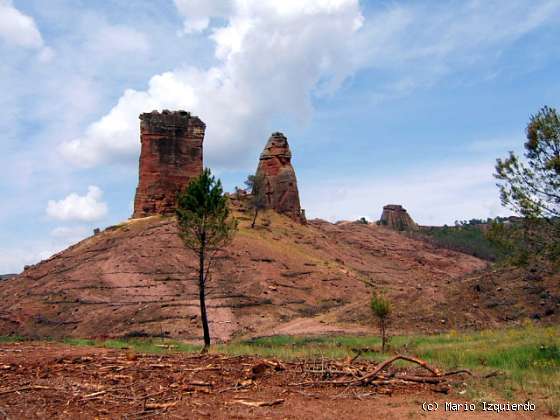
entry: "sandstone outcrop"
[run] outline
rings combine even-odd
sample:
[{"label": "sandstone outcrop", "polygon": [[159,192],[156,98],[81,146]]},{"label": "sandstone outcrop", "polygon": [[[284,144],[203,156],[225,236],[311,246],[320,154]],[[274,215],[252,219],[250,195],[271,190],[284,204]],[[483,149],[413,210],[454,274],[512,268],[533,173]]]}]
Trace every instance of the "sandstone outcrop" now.
[{"label": "sandstone outcrop", "polygon": [[305,216],[300,206],[299,194],[297,186],[297,181],[294,169],[291,163],[291,153],[287,139],[281,132],[275,132],[270,137],[260,157],[257,173],[258,177],[262,176],[265,190],[267,207],[288,216],[297,221],[305,223]]},{"label": "sandstone outcrop", "polygon": [[383,207],[383,210],[380,221],[380,224],[399,231],[408,230],[416,230],[417,226],[406,210],[400,205],[389,204]]},{"label": "sandstone outcrop", "polygon": [[175,208],[177,195],[188,183],[191,179],[199,175],[203,168],[203,151],[202,146],[205,130],[205,125],[199,118],[184,111],[166,111],[160,112],[144,113],[140,115],[141,141],[141,153],[139,163],[139,181],[135,197],[133,218],[144,217],[157,214],[172,214]]}]

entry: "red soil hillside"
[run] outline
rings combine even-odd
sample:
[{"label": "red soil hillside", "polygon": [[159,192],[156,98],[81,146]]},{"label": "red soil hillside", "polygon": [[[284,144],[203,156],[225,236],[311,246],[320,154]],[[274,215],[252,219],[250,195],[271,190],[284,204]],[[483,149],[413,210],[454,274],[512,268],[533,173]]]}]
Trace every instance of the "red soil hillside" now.
[{"label": "red soil hillside", "polygon": [[[333,332],[358,332],[372,329],[368,305],[371,289],[364,283],[371,283],[388,294],[395,304],[395,329],[407,330],[442,328],[447,306],[447,289],[457,288],[466,274],[485,267],[485,263],[473,257],[437,248],[421,241],[412,240],[383,227],[346,222],[335,224],[317,220],[303,226],[283,216],[269,212],[270,226],[250,229],[243,220],[233,244],[220,258],[210,283],[208,299],[212,336],[220,341],[239,336]],[[0,333],[39,336],[116,336],[140,334],[156,335],[162,334],[196,340],[200,335],[195,259],[179,240],[174,219],[155,216],[130,221],[103,231],[28,269],[22,275],[0,283]],[[468,316],[455,320],[456,327],[472,326]]]}]

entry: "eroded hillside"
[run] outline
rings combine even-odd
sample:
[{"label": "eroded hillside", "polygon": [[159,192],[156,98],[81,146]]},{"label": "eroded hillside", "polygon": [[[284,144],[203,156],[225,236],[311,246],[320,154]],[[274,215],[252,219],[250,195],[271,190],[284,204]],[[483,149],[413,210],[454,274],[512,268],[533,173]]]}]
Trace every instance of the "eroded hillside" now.
[{"label": "eroded hillside", "polygon": [[[400,330],[429,329],[443,321],[441,306],[446,306],[446,289],[456,287],[467,273],[484,268],[485,263],[473,257],[437,248],[423,242],[409,239],[383,227],[353,223],[334,224],[317,220],[302,226],[283,216],[269,212],[270,226],[250,229],[244,220],[231,247],[219,257],[210,283],[208,299],[212,335],[219,340],[227,340],[237,336],[337,332],[357,332],[371,330],[371,320],[368,305],[371,284],[387,293],[395,304],[395,328]],[[130,221],[108,229],[75,245],[43,262],[27,269],[22,275],[2,283],[0,290],[0,333],[45,336],[90,336],[157,335],[162,334],[196,340],[200,335],[195,260],[179,239],[174,219],[155,216]]]}]

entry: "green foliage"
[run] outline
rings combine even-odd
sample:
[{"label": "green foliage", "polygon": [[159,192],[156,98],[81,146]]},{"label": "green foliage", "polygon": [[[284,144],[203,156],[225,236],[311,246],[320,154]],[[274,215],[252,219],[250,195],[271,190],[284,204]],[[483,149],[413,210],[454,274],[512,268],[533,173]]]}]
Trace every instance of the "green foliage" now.
[{"label": "green foliage", "polygon": [[201,246],[211,253],[225,245],[232,239],[237,227],[237,222],[230,215],[227,198],[223,193],[221,181],[215,179],[207,167],[200,176],[194,179],[178,197],[176,212],[181,230],[180,235],[186,246],[196,252],[200,252]]},{"label": "green foliage", "polygon": [[386,319],[390,315],[391,311],[391,304],[388,299],[381,295],[375,295],[371,297],[370,305],[372,312],[377,318],[382,319]]},{"label": "green foliage", "polygon": [[558,263],[560,259],[560,118],[556,110],[545,106],[535,115],[531,116],[526,132],[527,140],[524,145],[524,162],[511,151],[507,159],[497,159],[495,176],[499,181],[498,185],[502,204],[524,217],[521,221],[509,226],[493,225],[489,236],[495,243],[510,251],[515,256],[514,262],[521,264],[541,265],[543,261]]},{"label": "green foliage", "polygon": [[5,343],[12,343],[26,341],[27,339],[28,338],[18,335],[10,335],[8,336],[0,336],[0,344]]},{"label": "green foliage", "polygon": [[560,222],[557,218],[551,220],[543,218],[524,218],[511,222],[496,221],[491,224],[486,236],[496,247],[500,249],[507,262],[520,267],[531,265],[542,265],[546,262],[558,263],[560,259]]},{"label": "green foliage", "polygon": [[486,222],[480,221],[484,224],[478,224],[479,221],[474,219],[470,221],[456,222],[454,226],[432,227],[427,227],[422,229],[419,235],[427,236],[431,242],[438,246],[471,255],[483,259],[491,261],[495,261],[506,255],[507,251],[491,241],[485,234],[485,230],[488,226]]},{"label": "green foliage", "polygon": [[390,301],[382,295],[378,294],[374,294],[371,299],[370,304],[371,309],[374,315],[378,318],[382,345],[382,352],[386,352],[385,351],[387,340],[387,329],[388,319],[390,315],[392,310]]},{"label": "green foliage", "polygon": [[361,218],[357,220],[357,223],[361,224],[368,225],[369,223],[365,217],[361,217]]},{"label": "green foliage", "polygon": [[265,180],[264,176],[260,174],[254,175],[248,175],[247,180],[244,182],[251,194],[248,199],[248,206],[250,210],[252,210],[254,215],[251,227],[254,228],[258,214],[259,210],[264,210],[267,206],[266,187]]},{"label": "green foliage", "polygon": [[555,109],[544,106],[536,115],[531,116],[527,129],[527,140],[524,145],[526,163],[512,152],[505,160],[497,159],[495,176],[500,182],[498,183],[502,204],[522,216],[534,218],[543,217],[560,217],[560,118]]}]

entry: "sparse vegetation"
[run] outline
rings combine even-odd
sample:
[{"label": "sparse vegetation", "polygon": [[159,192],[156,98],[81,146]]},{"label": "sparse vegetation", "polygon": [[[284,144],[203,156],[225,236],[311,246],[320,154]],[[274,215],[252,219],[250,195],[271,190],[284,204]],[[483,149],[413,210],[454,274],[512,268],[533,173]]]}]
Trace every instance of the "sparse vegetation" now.
[{"label": "sparse vegetation", "polygon": [[257,217],[260,211],[266,208],[265,179],[263,175],[257,174],[255,175],[249,175],[245,183],[250,193],[248,200],[248,207],[253,213],[253,217],[251,225],[251,228],[254,228],[256,223]]},{"label": "sparse vegetation", "polygon": [[391,315],[391,303],[387,298],[380,294],[374,294],[371,299],[370,304],[371,309],[373,314],[378,320],[380,332],[381,342],[381,348],[383,353],[385,352],[387,339],[387,329],[390,313]]},{"label": "sparse vegetation", "polygon": [[230,215],[227,199],[224,195],[220,180],[216,180],[209,169],[205,169],[201,175],[193,180],[178,197],[176,213],[178,218],[181,238],[187,248],[191,250],[197,255],[199,263],[198,272],[199,299],[204,337],[204,352],[210,345],[210,336],[205,301],[206,285],[211,273],[212,265],[217,252],[219,251],[231,241],[237,228],[237,222]]}]

